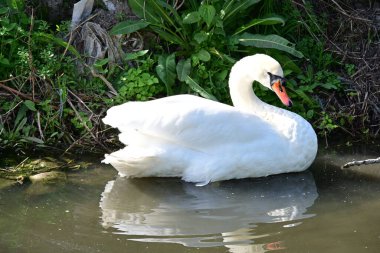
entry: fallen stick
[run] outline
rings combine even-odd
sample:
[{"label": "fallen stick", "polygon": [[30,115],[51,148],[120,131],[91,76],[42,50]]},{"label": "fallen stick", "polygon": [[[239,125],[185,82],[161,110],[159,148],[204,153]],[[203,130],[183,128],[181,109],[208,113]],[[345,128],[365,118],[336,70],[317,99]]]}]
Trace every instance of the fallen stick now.
[{"label": "fallen stick", "polygon": [[[0,82],[0,88],[4,89],[6,91],[10,94],[17,96],[20,98],[27,100],[30,100],[34,102],[35,103],[40,103],[41,101],[40,99],[34,98],[31,95],[25,94],[19,91],[7,86],[4,84]],[[58,107],[54,105],[51,105],[51,107],[57,110],[58,110]]]},{"label": "fallen stick", "polygon": [[356,161],[349,162],[343,165],[342,168],[348,168],[356,165],[357,166],[363,165],[367,165],[371,164],[380,163],[380,157],[373,159],[368,159],[364,160]]},{"label": "fallen stick", "polygon": [[23,93],[19,91],[7,86],[4,84],[0,82],[0,88],[1,88],[12,94],[22,98],[25,99],[30,100],[34,102],[41,102],[37,99],[33,99],[33,97],[29,95]]},{"label": "fallen stick", "polygon": [[114,93],[112,94],[117,96],[118,94],[118,93],[110,82],[102,75],[96,72],[96,70],[92,67],[86,64],[83,64],[90,69],[91,73],[93,76],[101,79],[111,91],[112,93]]}]

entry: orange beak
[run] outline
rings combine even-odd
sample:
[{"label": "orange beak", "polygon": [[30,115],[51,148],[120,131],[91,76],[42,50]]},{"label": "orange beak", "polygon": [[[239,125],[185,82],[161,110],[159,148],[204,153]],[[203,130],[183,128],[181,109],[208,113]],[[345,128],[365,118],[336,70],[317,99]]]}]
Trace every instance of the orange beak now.
[{"label": "orange beak", "polygon": [[278,81],[274,82],[272,86],[273,91],[275,92],[283,104],[288,107],[291,107],[293,103],[292,102],[288,96],[286,92],[286,90],[285,88],[281,83],[279,79]]}]

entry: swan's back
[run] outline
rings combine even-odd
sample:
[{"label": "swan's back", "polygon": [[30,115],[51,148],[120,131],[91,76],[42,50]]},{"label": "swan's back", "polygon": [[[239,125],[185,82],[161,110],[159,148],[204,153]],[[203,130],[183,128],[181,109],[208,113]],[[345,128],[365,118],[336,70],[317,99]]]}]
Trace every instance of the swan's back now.
[{"label": "swan's back", "polygon": [[[212,101],[195,96],[189,95],[179,95],[146,102],[130,102],[117,106],[113,107],[107,111],[107,115],[103,120],[104,123],[119,129],[120,133],[129,132],[135,132],[141,134],[145,134],[155,138],[185,146],[189,146],[197,150],[206,150],[208,146],[225,145],[228,143],[242,143],[260,138],[265,133],[265,135],[276,134],[272,126],[266,123],[255,115],[239,112],[234,107]],[[132,143],[124,142],[127,145]]]}]

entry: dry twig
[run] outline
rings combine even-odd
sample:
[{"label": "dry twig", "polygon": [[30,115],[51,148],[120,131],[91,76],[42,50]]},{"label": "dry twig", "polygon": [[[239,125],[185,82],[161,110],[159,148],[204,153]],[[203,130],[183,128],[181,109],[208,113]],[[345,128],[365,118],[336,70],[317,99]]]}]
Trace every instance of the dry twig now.
[{"label": "dry twig", "polygon": [[32,100],[30,101],[37,102],[41,102],[38,99],[34,98],[31,96],[23,93],[17,90],[7,86],[4,84],[0,82],[0,88],[1,88],[12,94],[22,98],[25,99]]},{"label": "dry twig", "polygon": [[89,68],[91,72],[91,74],[95,77],[100,78],[106,85],[114,95],[118,95],[118,93],[111,83],[102,75],[96,72],[96,70],[92,67],[86,64],[84,65]]},{"label": "dry twig", "polygon": [[343,165],[342,168],[348,168],[354,166],[367,165],[371,164],[380,163],[380,157],[373,159],[368,159],[364,160],[356,161],[349,162]]}]

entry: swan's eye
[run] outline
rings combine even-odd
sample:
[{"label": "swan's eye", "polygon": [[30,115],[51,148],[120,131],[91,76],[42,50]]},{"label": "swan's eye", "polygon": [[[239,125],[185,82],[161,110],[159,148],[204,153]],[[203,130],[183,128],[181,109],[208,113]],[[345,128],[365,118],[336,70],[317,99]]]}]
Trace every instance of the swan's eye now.
[{"label": "swan's eye", "polygon": [[270,79],[270,85],[272,86],[276,83],[278,82],[280,86],[284,86],[285,88],[286,84],[286,79],[280,76],[272,74],[269,72],[266,73],[269,75]]}]

